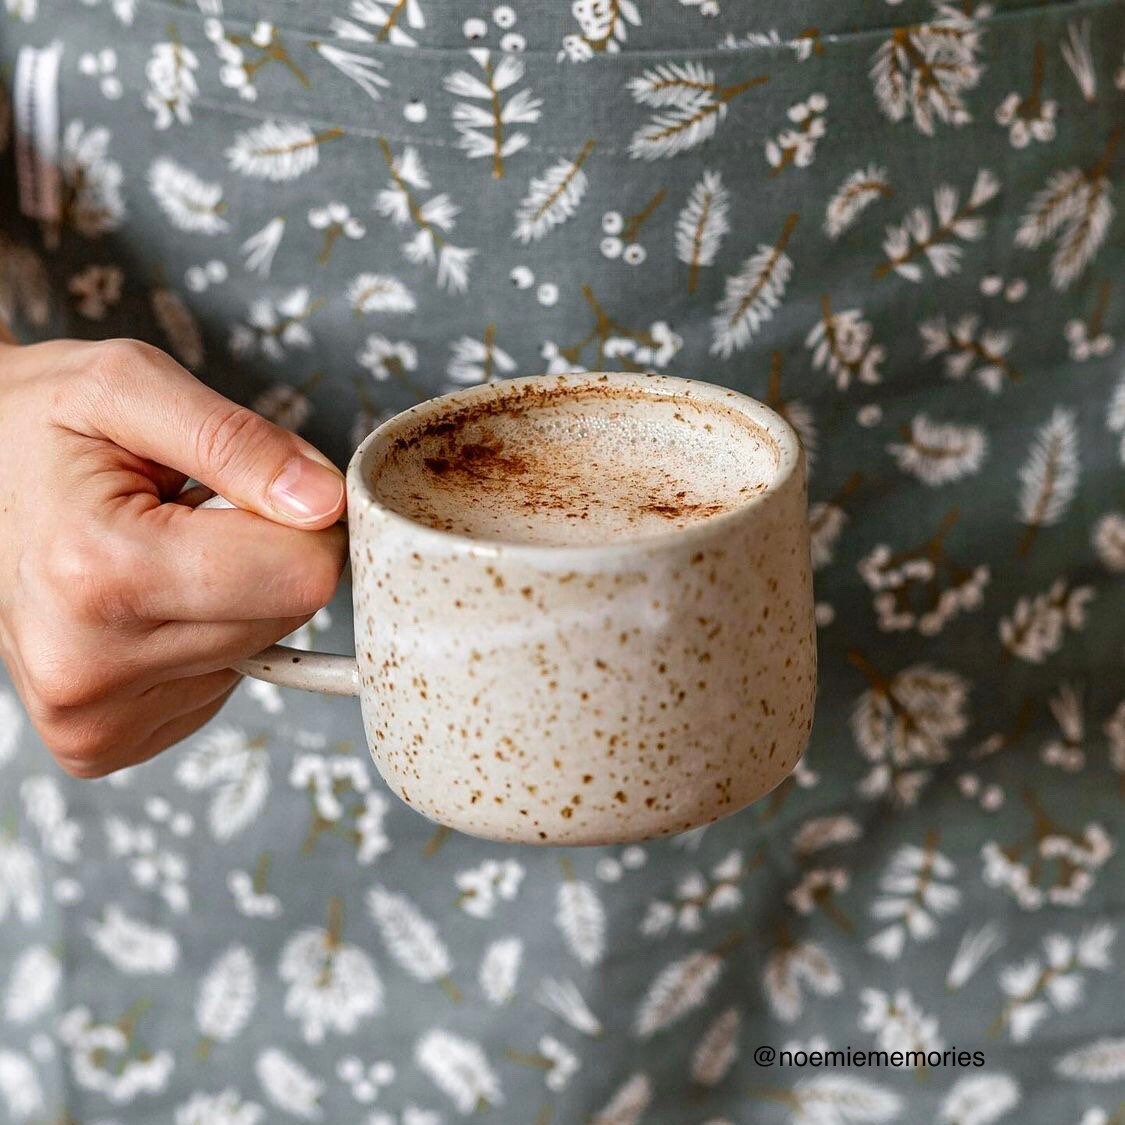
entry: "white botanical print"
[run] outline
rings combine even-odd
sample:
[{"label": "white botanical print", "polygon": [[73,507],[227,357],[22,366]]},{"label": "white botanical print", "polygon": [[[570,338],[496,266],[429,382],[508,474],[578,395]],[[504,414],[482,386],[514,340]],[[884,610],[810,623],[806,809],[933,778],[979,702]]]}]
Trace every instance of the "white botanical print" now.
[{"label": "white botanical print", "polygon": [[1098,160],[1088,168],[1075,167],[1054,173],[1030,202],[1017,229],[1015,244],[1026,249],[1035,249],[1053,240],[1055,245],[1050,264],[1051,283],[1057,290],[1066,290],[1082,275],[1105,241],[1114,215],[1111,183],[1109,173],[1119,138],[1119,132],[1111,136]]},{"label": "white botanical print", "polygon": [[977,427],[946,422],[934,422],[923,414],[918,414],[901,430],[902,442],[887,445],[899,468],[915,477],[923,483],[934,488],[959,480],[979,472],[987,453],[988,443],[984,431]]},{"label": "white botanical print", "polygon": [[199,65],[198,56],[176,39],[154,44],[145,67],[145,74],[149,84],[144,96],[144,105],[154,114],[154,127],[159,130],[167,129],[175,123],[189,125],[192,121],[191,105],[200,93],[195,73]]},{"label": "white botanical print", "polygon": [[599,963],[605,955],[606,923],[604,907],[593,884],[577,878],[567,862],[564,866],[565,877],[557,889],[555,920],[569,950],[583,966],[589,967]]},{"label": "white botanical print", "polygon": [[1097,76],[1093,59],[1090,20],[1068,22],[1067,39],[1060,43],[1060,51],[1076,82],[1084,100],[1091,104],[1095,102],[1097,93]]},{"label": "white botanical print", "polygon": [[204,181],[169,157],[158,157],[150,166],[148,176],[149,187],[160,208],[176,228],[183,231],[211,235],[222,233],[228,229],[228,223],[222,216],[225,206],[222,199],[223,189],[221,184]]},{"label": "white botanical print", "polygon": [[175,1067],[174,1057],[168,1049],[152,1053],[139,1047],[137,1025],[149,1006],[148,1001],[137,1001],[115,1020],[100,1022],[87,1007],[77,1006],[69,1010],[60,1021],[58,1031],[60,1041],[68,1049],[71,1075],[80,1088],[98,1092],[116,1106],[134,1102],[139,1096],[159,1093],[166,1088]]},{"label": "white botanical print", "polygon": [[976,929],[968,931],[963,935],[946,976],[946,986],[949,991],[957,991],[964,987],[980,969],[984,963],[996,953],[1004,945],[1004,937],[1000,930],[992,923],[988,923]]},{"label": "white botanical print", "polygon": [[342,136],[344,130],[334,127],[315,132],[307,123],[267,120],[260,125],[237,135],[233,143],[225,152],[229,167],[247,177],[275,182],[291,180],[308,173],[318,166],[321,145]]},{"label": "white botanical print", "polygon": [[258,989],[258,974],[253,956],[245,946],[233,945],[216,958],[199,984],[194,1009],[196,1025],[202,1037],[196,1048],[197,1054],[206,1057],[216,1044],[224,1044],[233,1041],[246,1027],[257,1001]]},{"label": "white botanical print", "polygon": [[355,277],[346,290],[347,300],[357,314],[388,313],[403,315],[415,311],[417,304],[415,296],[403,282],[390,275],[364,273]]},{"label": "white botanical print", "polygon": [[589,182],[587,174],[583,167],[595,148],[595,140],[589,139],[573,159],[561,159],[552,164],[539,175],[531,178],[527,191],[515,213],[516,225],[512,235],[525,244],[540,240],[553,229],[564,223],[574,215],[586,194]]},{"label": "white botanical print", "polygon": [[0,768],[15,756],[20,740],[25,720],[23,710],[16,697],[13,693],[0,689]]},{"label": "white botanical print", "polygon": [[343,238],[352,241],[360,240],[366,232],[365,224],[351,213],[347,205],[337,200],[332,200],[324,205],[310,209],[307,216],[309,225],[315,230],[323,232],[323,240],[322,247],[317,259],[318,265],[326,265],[330,260],[333,249],[338,239]]},{"label": "white botanical print", "polygon": [[362,865],[372,864],[391,848],[383,823],[390,803],[385,793],[373,788],[370,772],[355,755],[324,755],[305,751],[295,757],[289,776],[290,786],[307,791],[311,807],[311,819],[302,848],[304,855],[312,852],[325,834],[339,836],[355,847],[355,860]]},{"label": "white botanical print", "polygon": [[449,950],[433,922],[422,914],[412,901],[404,895],[392,892],[381,886],[375,886],[367,895],[367,905],[384,941],[387,951],[403,970],[418,981],[438,983],[454,1001],[460,1000],[460,993],[451,977],[453,965]]},{"label": "white botanical print", "polygon": [[1043,938],[1043,954],[1005,967],[999,975],[1000,988],[1006,998],[1002,1009],[993,1026],[995,1031],[1003,1030],[1016,1044],[1028,1040],[1042,1021],[1054,1012],[1065,1012],[1077,1007],[1082,1001],[1088,972],[1108,972],[1111,966],[1111,951],[1116,935],[1115,927],[1103,922],[1073,937],[1055,932]]},{"label": "white botanical print", "polygon": [[1083,745],[1085,738],[1085,715],[1081,692],[1069,684],[1063,683],[1056,694],[1049,699],[1049,707],[1058,727],[1058,735],[1043,745],[1040,751],[1040,758],[1046,764],[1070,772],[1075,772],[1085,768],[1086,755]]},{"label": "white botanical print", "polygon": [[229,1087],[214,1095],[197,1092],[186,1102],[177,1107],[174,1125],[261,1125],[264,1119],[264,1108],[253,1101],[244,1100],[237,1090]]},{"label": "white botanical print", "polygon": [[504,177],[506,159],[525,148],[530,141],[530,136],[512,126],[534,124],[539,120],[542,101],[525,88],[506,95],[509,90],[523,80],[526,69],[523,60],[516,55],[501,54],[497,62],[492,52],[485,48],[473,48],[468,52],[480,70],[480,75],[464,70],[454,72],[445,78],[444,87],[452,96],[464,99],[455,104],[452,111],[454,124],[460,138],[459,145],[470,159],[485,158],[490,159],[493,178]]},{"label": "white botanical print", "polygon": [[1040,42],[1035,49],[1033,72],[1030,91],[1025,98],[1015,91],[1007,95],[995,111],[995,118],[998,124],[1008,128],[1010,142],[1014,148],[1025,148],[1032,141],[1047,142],[1053,140],[1056,134],[1057,103],[1052,99],[1044,99],[1041,95],[1044,71],[1045,49]]},{"label": "white botanical print", "polygon": [[877,989],[865,988],[860,992],[860,1000],[863,1006],[859,1021],[859,1029],[874,1033],[877,1046],[888,1052],[927,1052],[944,1048],[936,1017],[926,1015],[908,991],[901,989],[890,995]]},{"label": "white botanical print", "polygon": [[318,42],[314,45],[317,53],[341,73],[353,81],[374,101],[382,100],[381,90],[389,86],[391,82],[383,74],[383,63],[377,58],[351,51],[330,43]]},{"label": "white botanical print", "polygon": [[88,128],[80,121],[70,121],[63,132],[61,171],[67,190],[64,199],[64,219],[80,234],[90,239],[118,228],[126,216],[122,195],[123,172],[120,164],[108,157],[111,136],[107,128],[101,127]]},{"label": "white botanical print", "polygon": [[43,907],[43,890],[41,865],[35,853],[23,842],[0,831],[0,923],[4,923],[10,916],[26,925],[37,922],[41,916]]},{"label": "white botanical print", "polygon": [[106,907],[102,920],[87,922],[86,932],[93,944],[121,974],[130,975],[156,974],[165,975],[172,973],[178,965],[180,952],[178,940],[172,932],[131,917],[120,907],[112,904]]},{"label": "white botanical print", "polygon": [[1060,578],[1053,583],[1047,591],[1033,597],[1023,597],[1018,600],[1011,615],[1000,620],[999,627],[1000,639],[1009,654],[1034,664],[1041,664],[1061,647],[1067,631],[1079,631],[1085,627],[1087,606],[1094,597],[1094,588],[1087,586],[1072,586],[1064,579]]},{"label": "white botanical print", "polygon": [[1104,330],[1104,322],[1112,289],[1112,283],[1108,279],[1101,284],[1091,315],[1087,319],[1074,318],[1066,322],[1063,333],[1068,345],[1069,358],[1082,362],[1095,358],[1104,358],[1112,353],[1115,343],[1114,337]]},{"label": "white botanical print", "polygon": [[561,1019],[571,1027],[585,1035],[593,1037],[600,1037],[604,1030],[602,1023],[589,1007],[574,981],[543,978],[535,994],[535,1001]]},{"label": "white botanical print", "polygon": [[894,553],[887,544],[880,543],[858,562],[858,572],[873,593],[872,602],[880,631],[897,632],[915,629],[923,636],[936,636],[958,614],[979,609],[982,604],[984,591],[992,576],[988,565],[964,566],[951,557],[945,547],[945,540],[959,518],[955,508],[947,514],[933,535],[916,547]]},{"label": "white botanical print", "polygon": [[640,27],[641,19],[635,0],[574,0],[571,6],[571,13],[578,23],[580,31],[564,37],[557,61],[587,61],[597,53],[617,53],[627,40],[629,26]]},{"label": "white botanical print", "polygon": [[950,741],[962,735],[968,727],[967,702],[970,684],[957,673],[917,664],[888,677],[860,653],[853,651],[850,658],[868,680],[869,688],[858,699],[851,715],[851,731],[862,754],[874,765],[860,787],[864,796],[890,796],[903,805],[912,805],[931,774],[930,767],[950,757]]},{"label": "white botanical print", "polygon": [[1120,1080],[1125,1074],[1125,1039],[1106,1037],[1070,1051],[1057,1060],[1055,1066],[1056,1073],[1070,1079],[1082,1081],[1109,1082]]},{"label": "white botanical print", "polygon": [[245,870],[237,869],[231,870],[227,876],[227,886],[235,900],[236,909],[243,915],[250,918],[275,918],[283,912],[280,897],[264,889],[270,864],[270,853],[263,853],[253,874]]},{"label": "white botanical print", "polygon": [[1009,1075],[997,1073],[981,1073],[957,1080],[942,1102],[938,1125],[991,1125],[1013,1111],[1020,1104],[1021,1096],[1019,1083]]},{"label": "white botanical print", "polygon": [[[748,1091],[751,1098],[787,1105],[793,1115],[789,1119],[791,1125],[882,1125],[899,1119],[903,1109],[903,1100],[898,1094],[865,1078],[859,1078],[844,1072],[829,1072],[798,1081],[792,1088],[776,1088],[768,1086],[752,1085]],[[831,1049],[824,1038],[816,1037],[806,1043],[787,1042],[782,1045],[782,1051],[827,1051]]]},{"label": "white botanical print", "polygon": [[290,938],[282,949],[278,964],[279,978],[289,986],[285,999],[285,1014],[300,1021],[303,1039],[308,1043],[321,1043],[328,1032],[344,1035],[352,1034],[360,1023],[381,1011],[383,1002],[383,986],[367,954],[358,947],[341,941],[342,903],[337,895],[330,900],[328,926],[324,929],[313,927],[300,930]]},{"label": "white botanical print", "polygon": [[883,42],[874,55],[870,73],[879,108],[891,121],[898,122],[911,117],[916,128],[923,134],[932,135],[938,122],[958,127],[971,122],[972,116],[964,96],[979,84],[984,69],[978,57],[982,34],[972,15],[955,4],[938,5],[937,19],[901,28]]},{"label": "white botanical print", "polygon": [[1020,522],[1027,528],[1019,544],[1019,554],[1026,554],[1030,549],[1040,529],[1058,524],[1067,511],[1077,490],[1080,476],[1079,443],[1076,420],[1073,411],[1056,408],[1050,419],[1037,430],[1029,455],[1019,470],[1020,494]]},{"label": "white botanical print", "polygon": [[478,974],[479,985],[488,1003],[494,1006],[501,1006],[508,1003],[514,996],[523,956],[524,946],[521,939],[513,937],[495,941],[488,946],[483,956]]},{"label": "white botanical print", "polygon": [[1125,466],[1125,374],[1123,374],[1116,385],[1107,408],[1105,422],[1107,429],[1114,434],[1120,434],[1119,457],[1121,463]]},{"label": "white botanical print", "polygon": [[629,150],[634,159],[654,160],[672,156],[700,145],[714,136],[719,125],[726,118],[729,105],[743,94],[768,82],[768,75],[759,75],[725,87],[717,82],[713,71],[697,63],[663,63],[628,81],[628,89],[637,103],[655,109],[648,122],[634,133]]},{"label": "white botanical print", "polygon": [[323,1111],[319,1103],[325,1085],[301,1064],[280,1048],[273,1047],[262,1051],[255,1060],[254,1069],[259,1082],[269,1101],[284,1112],[305,1121],[323,1121]]},{"label": "white botanical print", "polygon": [[763,989],[773,1014],[786,1023],[794,1023],[804,1011],[806,996],[804,991],[821,996],[837,996],[843,988],[843,978],[835,961],[822,945],[810,941],[794,942],[784,929],[778,946],[766,961],[762,974]]},{"label": "white botanical print", "polygon": [[458,872],[455,879],[458,890],[457,905],[474,918],[492,918],[499,903],[513,901],[517,895],[525,874],[524,866],[513,859],[500,860],[487,860],[476,867]]},{"label": "white botanical print", "polygon": [[786,250],[799,218],[796,212],[787,216],[778,239],[773,245],[759,245],[756,252],[744,262],[739,272],[727,278],[725,294],[712,321],[713,339],[711,352],[728,359],[735,351],[744,349],[761,326],[770,319],[783,298],[793,270],[793,263]]},{"label": "white botanical print", "polygon": [[208,824],[214,839],[221,841],[230,840],[248,826],[262,809],[270,788],[270,753],[263,738],[252,738],[244,731],[234,727],[221,726],[212,729],[198,740],[191,750],[182,757],[176,768],[176,780],[190,791],[215,791],[208,809]]},{"label": "white botanical print", "polygon": [[826,124],[824,114],[828,104],[827,96],[818,92],[788,108],[787,115],[795,127],[783,130],[775,139],[771,138],[766,142],[765,151],[767,162],[775,175],[790,166],[805,168],[813,162],[818,141],[826,134]]},{"label": "white botanical print", "polygon": [[511,375],[516,369],[516,360],[496,344],[496,326],[492,323],[486,327],[482,340],[465,335],[451,344],[452,356],[445,370],[450,380],[455,386],[488,383]]},{"label": "white botanical print", "polygon": [[1094,550],[1103,566],[1112,573],[1125,573],[1125,513],[1107,513],[1098,520],[1094,527],[1092,538]]},{"label": "white botanical print", "polygon": [[885,169],[874,164],[854,172],[847,177],[832,196],[828,204],[823,228],[828,237],[836,239],[856,224],[861,214],[874,203],[893,194]]},{"label": "white botanical print", "polygon": [[22,781],[19,791],[27,821],[39,832],[43,852],[61,863],[76,863],[80,857],[83,834],[82,825],[77,821],[69,818],[66,801],[59,783],[50,775],[34,775]]},{"label": "white botanical print", "polygon": [[734,944],[730,942],[715,949],[696,951],[683,958],[670,962],[653,978],[638,1007],[634,1023],[634,1034],[641,1039],[647,1039],[667,1028],[704,1004],[725,968],[724,958]]},{"label": "white botanical print", "polygon": [[117,55],[115,49],[106,47],[96,53],[86,52],[78,59],[78,71],[87,77],[97,79],[100,92],[107,100],[119,100],[125,91],[117,74]]},{"label": "white botanical print", "polygon": [[37,1073],[31,1060],[23,1053],[0,1049],[0,1096],[7,1108],[11,1121],[18,1124],[29,1120],[45,1111],[45,1098]]},{"label": "white botanical print", "polygon": [[1029,833],[1002,846],[998,841],[990,840],[981,849],[983,864],[982,877],[987,884],[1004,888],[1011,894],[1022,909],[1032,911],[1041,909],[1044,905],[1074,907],[1081,905],[1094,884],[1097,872],[1115,852],[1114,843],[1100,824],[1091,821],[1080,831],[1070,830],[1055,821],[1044,809],[1033,791],[1029,787],[1021,794],[1032,815],[1032,827]]},{"label": "white botanical print", "polygon": [[[352,20],[334,19],[333,29],[340,38],[365,42],[387,43],[400,47],[417,47],[417,39],[412,33],[427,28],[421,0],[352,0],[349,9]],[[377,29],[369,32],[368,27]]]},{"label": "white botanical print", "polygon": [[225,33],[220,21],[214,17],[204,21],[204,33],[213,44],[222,64],[219,77],[222,86],[237,90],[241,99],[252,102],[257,100],[258,90],[254,80],[261,68],[272,63],[281,63],[302,86],[309,87],[309,79],[289,54],[276,27],[268,21],[260,20],[255,23],[249,33]]},{"label": "white botanical print", "polygon": [[689,267],[688,291],[692,293],[697,289],[700,270],[713,265],[730,226],[729,219],[730,195],[722,181],[721,173],[708,170],[694,187],[687,203],[681,211],[676,224],[675,246],[677,258]]},{"label": "white botanical print", "polygon": [[875,269],[873,277],[877,280],[893,272],[912,282],[920,282],[924,275],[922,261],[927,261],[937,277],[946,277],[959,271],[964,248],[957,243],[977,241],[985,234],[986,223],[979,213],[1000,191],[1000,182],[989,170],[979,170],[967,200],[962,205],[957,189],[946,183],[935,188],[933,214],[923,206],[913,208],[900,225],[888,227],[883,243],[885,258]]},{"label": "white botanical print", "polygon": [[654,900],[650,903],[640,926],[641,933],[647,936],[664,936],[674,927],[685,932],[696,932],[703,928],[705,913],[718,914],[735,910],[743,903],[743,896],[740,884],[746,878],[749,868],[741,852],[736,850],[731,852],[711,869],[710,878],[698,871],[689,871],[677,884],[673,901]]},{"label": "white botanical print", "polygon": [[646,1074],[638,1073],[633,1075],[620,1086],[602,1110],[592,1118],[591,1125],[639,1125],[652,1100],[653,1094],[651,1082]]},{"label": "white botanical print", "polygon": [[873,918],[891,923],[871,936],[866,943],[867,949],[890,962],[902,956],[908,938],[915,941],[929,941],[937,934],[939,917],[957,909],[961,899],[961,893],[951,881],[956,871],[954,864],[937,849],[937,832],[930,834],[921,848],[907,844],[897,851],[880,880],[881,895],[872,901],[870,912]]},{"label": "white botanical print", "polygon": [[439,1028],[434,1028],[426,1033],[415,1046],[414,1057],[417,1064],[443,1093],[447,1094],[460,1114],[468,1115],[476,1111],[503,1105],[504,1099],[499,1079],[479,1044],[473,1041]]},{"label": "white botanical print", "polygon": [[387,141],[380,136],[379,145],[390,175],[390,183],[376,195],[375,210],[399,226],[416,228],[415,235],[402,245],[403,255],[413,264],[437,265],[437,284],[455,294],[467,290],[469,269],[477,250],[455,246],[446,237],[454,228],[460,210],[445,193],[432,196],[422,203],[414,193],[430,190],[430,179],[415,148],[407,146],[399,157],[395,157]]},{"label": "white botanical print", "polygon": [[281,215],[271,220],[259,231],[247,238],[240,248],[244,257],[246,269],[262,278],[269,276],[273,261],[285,229],[286,220]]},{"label": "white botanical print", "polygon": [[886,348],[872,341],[873,329],[871,323],[864,319],[861,309],[834,310],[828,294],[821,294],[821,317],[806,336],[805,345],[813,352],[812,365],[815,370],[825,369],[834,378],[837,389],[846,391],[853,380],[857,383],[876,384],[881,380],[879,367],[886,357]]},{"label": "white botanical print", "polygon": [[417,370],[418,362],[417,352],[413,345],[406,341],[393,342],[381,334],[375,333],[367,337],[364,349],[358,354],[357,359],[361,366],[368,370],[375,380],[382,381],[389,379],[392,375],[409,383],[407,373]]},{"label": "white botanical print", "polygon": [[53,1003],[62,979],[62,967],[56,956],[42,944],[27,947],[12,963],[0,1007],[5,1021],[16,1026],[25,1025],[39,1018]]},{"label": "white botanical print", "polygon": [[306,287],[300,287],[277,299],[261,298],[252,302],[247,315],[247,323],[235,322],[231,330],[229,344],[230,349],[236,356],[250,356],[260,352],[270,360],[278,362],[286,358],[287,351],[292,349],[309,350],[313,345],[314,339],[306,324],[308,317],[319,308],[322,302],[311,298],[310,290]]},{"label": "white botanical print", "polygon": [[942,354],[945,374],[951,379],[960,381],[973,377],[991,394],[999,394],[1006,381],[1018,382],[1022,375],[1007,357],[1015,338],[1010,332],[984,327],[976,314],[966,314],[949,323],[943,315],[919,323],[919,331],[924,344],[924,355],[927,359]]}]

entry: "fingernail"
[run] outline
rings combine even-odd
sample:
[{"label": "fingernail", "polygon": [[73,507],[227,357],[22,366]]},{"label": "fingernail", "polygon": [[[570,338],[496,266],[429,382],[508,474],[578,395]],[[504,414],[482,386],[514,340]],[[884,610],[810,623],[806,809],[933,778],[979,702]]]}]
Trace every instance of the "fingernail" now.
[{"label": "fingernail", "polygon": [[271,504],[279,511],[304,523],[327,516],[336,510],[344,493],[345,483],[339,473],[303,456],[297,456],[289,462],[271,485],[269,496]]}]

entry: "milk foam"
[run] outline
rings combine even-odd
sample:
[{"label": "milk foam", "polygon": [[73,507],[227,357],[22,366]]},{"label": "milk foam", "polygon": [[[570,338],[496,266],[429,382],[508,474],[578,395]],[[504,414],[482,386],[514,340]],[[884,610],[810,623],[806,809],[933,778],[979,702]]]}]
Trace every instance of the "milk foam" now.
[{"label": "milk foam", "polygon": [[433,419],[394,443],[372,476],[373,493],[383,505],[416,522],[481,540],[544,545],[594,544],[648,537],[695,524],[741,507],[766,489],[778,470],[779,450],[770,435],[737,409],[637,391],[606,388],[545,394],[508,403],[502,398]]}]

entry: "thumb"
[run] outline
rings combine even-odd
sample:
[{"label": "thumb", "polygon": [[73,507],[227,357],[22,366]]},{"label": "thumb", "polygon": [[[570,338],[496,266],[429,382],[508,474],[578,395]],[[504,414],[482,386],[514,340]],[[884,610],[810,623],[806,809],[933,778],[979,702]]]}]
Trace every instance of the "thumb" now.
[{"label": "thumb", "polygon": [[92,345],[94,370],[80,384],[87,390],[78,424],[127,450],[193,477],[241,508],[294,527],[313,529],[331,526],[343,512],[345,501],[344,477],[327,458],[306,441],[208,388],[161,350],[133,340],[111,340]]}]

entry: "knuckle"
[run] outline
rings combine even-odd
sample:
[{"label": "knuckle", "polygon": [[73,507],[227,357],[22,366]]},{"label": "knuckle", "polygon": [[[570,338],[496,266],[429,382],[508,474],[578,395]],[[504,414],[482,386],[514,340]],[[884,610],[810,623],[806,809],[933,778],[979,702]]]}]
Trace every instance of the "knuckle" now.
[{"label": "knuckle", "polygon": [[232,403],[216,407],[200,421],[196,430],[196,452],[199,463],[218,476],[224,475],[238,463],[256,452],[271,436],[272,430],[265,420],[248,409]]},{"label": "knuckle", "polygon": [[21,654],[24,675],[34,708],[47,722],[57,721],[60,714],[101,701],[109,694],[109,683],[102,669],[102,661],[86,660],[62,650],[61,646],[44,639],[24,649]]},{"label": "knuckle", "polygon": [[121,378],[143,365],[151,365],[160,351],[153,346],[132,338],[112,338],[92,344],[92,355],[88,371],[84,374],[84,378],[91,380],[93,385],[119,391]]},{"label": "knuckle", "polygon": [[131,544],[121,536],[105,534],[100,536],[60,536],[52,543],[43,560],[44,576],[55,603],[63,607],[67,617],[82,623],[120,623],[137,617],[136,593],[137,559]]}]

